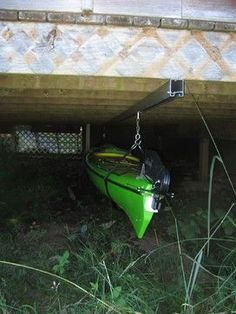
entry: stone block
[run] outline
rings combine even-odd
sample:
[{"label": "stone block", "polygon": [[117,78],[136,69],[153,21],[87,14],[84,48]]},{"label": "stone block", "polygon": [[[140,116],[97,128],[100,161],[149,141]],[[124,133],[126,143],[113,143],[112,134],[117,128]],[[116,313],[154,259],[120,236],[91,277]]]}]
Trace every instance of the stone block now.
[{"label": "stone block", "polygon": [[236,30],[236,23],[230,23],[216,22],[215,25],[215,29],[213,30],[218,31],[231,31],[235,32]]},{"label": "stone block", "polygon": [[81,15],[77,15],[76,20],[77,23],[82,24],[105,24],[105,16],[103,15],[93,15],[95,14],[89,15],[85,15],[79,14]]},{"label": "stone block", "polygon": [[46,14],[45,12],[33,11],[19,11],[19,15],[18,17],[20,21],[33,21],[42,22],[46,21]]},{"label": "stone block", "polygon": [[162,18],[161,21],[161,27],[165,28],[176,29],[186,29],[188,26],[188,20],[183,19],[169,18]]},{"label": "stone block", "polygon": [[152,26],[159,27],[160,25],[160,18],[156,17],[149,17],[135,16],[133,20],[134,21],[134,25],[137,26]]},{"label": "stone block", "polygon": [[213,30],[215,26],[215,22],[210,21],[194,20],[189,20],[189,24],[188,27],[189,29],[198,30],[207,30],[211,31]]},{"label": "stone block", "polygon": [[121,16],[109,15],[111,16],[106,16],[106,23],[111,25],[115,25],[130,26],[133,24],[133,17],[129,16]]},{"label": "stone block", "polygon": [[0,20],[9,20],[14,21],[12,20],[17,20],[17,11],[5,10],[0,10]]},{"label": "stone block", "polygon": [[64,13],[58,12],[54,12],[56,13],[49,13],[47,14],[47,18],[49,22],[68,23],[75,23],[76,17],[77,16],[73,13],[69,13],[63,12]]}]

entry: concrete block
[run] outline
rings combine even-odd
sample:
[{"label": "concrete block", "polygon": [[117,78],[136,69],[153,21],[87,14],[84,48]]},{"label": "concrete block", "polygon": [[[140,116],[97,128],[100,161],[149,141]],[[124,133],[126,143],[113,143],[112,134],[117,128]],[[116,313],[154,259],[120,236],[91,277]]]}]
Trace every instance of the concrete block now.
[{"label": "concrete block", "polygon": [[17,11],[4,10],[0,10],[0,20],[10,20],[12,21],[17,20]]},{"label": "concrete block", "polygon": [[159,27],[160,25],[160,20],[161,22],[160,18],[156,17],[149,17],[135,16],[133,20],[134,21],[134,25],[137,26],[152,26]]},{"label": "concrete block", "polygon": [[33,21],[42,22],[46,21],[46,14],[45,12],[33,11],[19,11],[19,13],[18,17],[20,21]]},{"label": "concrete block", "polygon": [[218,31],[231,31],[235,32],[236,30],[236,23],[228,23],[216,22],[215,25],[215,29],[213,30]]},{"label": "concrete block", "polygon": [[121,16],[109,15],[111,16],[106,16],[106,23],[111,25],[118,25],[131,26],[133,23],[133,17],[129,16]]},{"label": "concrete block", "polygon": [[76,23],[83,24],[105,24],[105,16],[103,15],[93,15],[95,14],[89,15],[83,15],[81,14],[76,16]]},{"label": "concrete block", "polygon": [[169,18],[162,18],[161,21],[161,27],[165,28],[176,29],[186,29],[188,26],[188,20],[183,19]]},{"label": "concrete block", "polygon": [[190,29],[197,30],[207,30],[211,31],[213,30],[215,26],[215,22],[210,21],[194,20],[189,20],[188,28]]},{"label": "concrete block", "polygon": [[56,13],[49,13],[47,14],[47,18],[49,22],[68,23],[75,23],[76,17],[77,16],[73,13],[68,13],[62,12],[64,13],[58,12],[54,12]]}]

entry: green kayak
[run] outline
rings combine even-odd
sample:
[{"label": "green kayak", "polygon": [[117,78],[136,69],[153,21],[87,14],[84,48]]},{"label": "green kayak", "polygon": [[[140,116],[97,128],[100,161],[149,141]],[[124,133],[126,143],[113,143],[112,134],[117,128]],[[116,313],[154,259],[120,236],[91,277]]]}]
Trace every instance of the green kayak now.
[{"label": "green kayak", "polygon": [[87,154],[86,159],[87,172],[91,180],[99,190],[117,204],[128,216],[134,228],[136,234],[138,238],[142,238],[154,214],[157,213],[161,205],[161,200],[163,196],[168,190],[170,180],[168,170],[164,167],[157,154],[152,151],[148,151],[143,162],[126,151],[113,146],[106,146],[94,150]]}]

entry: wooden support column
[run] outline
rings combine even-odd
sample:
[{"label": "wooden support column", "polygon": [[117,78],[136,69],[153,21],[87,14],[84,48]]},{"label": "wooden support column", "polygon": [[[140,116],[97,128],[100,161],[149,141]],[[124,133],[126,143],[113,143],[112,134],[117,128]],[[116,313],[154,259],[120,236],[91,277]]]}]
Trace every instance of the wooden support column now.
[{"label": "wooden support column", "polygon": [[91,126],[90,124],[86,124],[85,141],[85,152],[88,152],[90,150],[91,144]]},{"label": "wooden support column", "polygon": [[199,180],[203,182],[206,182],[208,178],[209,168],[209,139],[207,138],[200,138],[199,147]]}]

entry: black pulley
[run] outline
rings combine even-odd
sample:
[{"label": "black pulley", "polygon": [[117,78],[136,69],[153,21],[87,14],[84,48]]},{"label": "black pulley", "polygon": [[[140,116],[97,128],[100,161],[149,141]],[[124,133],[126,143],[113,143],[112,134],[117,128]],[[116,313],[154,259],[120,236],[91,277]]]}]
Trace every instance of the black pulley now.
[{"label": "black pulley", "polygon": [[155,188],[159,194],[165,194],[168,192],[170,183],[170,176],[169,172],[165,167],[156,151],[148,150],[146,152],[145,150],[144,170],[144,174],[147,178],[151,180],[155,186]]},{"label": "black pulley", "polygon": [[170,184],[170,174],[168,170],[164,166],[160,172],[158,176],[159,177],[157,181],[155,183],[155,188],[156,188],[158,193],[162,194],[166,194],[168,192]]}]

